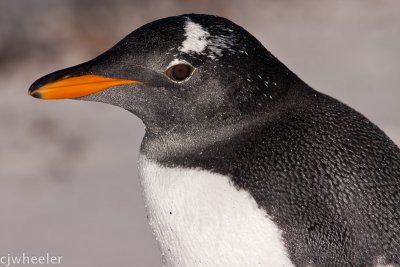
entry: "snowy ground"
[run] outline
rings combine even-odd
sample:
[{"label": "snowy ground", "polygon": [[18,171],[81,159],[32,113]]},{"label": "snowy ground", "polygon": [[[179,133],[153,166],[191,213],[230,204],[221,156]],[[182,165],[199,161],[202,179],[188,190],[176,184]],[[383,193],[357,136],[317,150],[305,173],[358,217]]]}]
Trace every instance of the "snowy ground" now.
[{"label": "snowy ground", "polygon": [[237,0],[207,1],[153,1],[28,0],[1,0],[0,5],[0,158],[0,255],[26,253],[33,255],[49,253],[64,256],[61,266],[87,267],[124,266],[161,266],[160,256],[148,226],[138,185],[136,161],[140,142],[144,132],[142,123],[130,114],[118,108],[101,104],[75,101],[40,101],[27,96],[27,89],[35,79],[52,71],[88,60],[108,48],[131,31],[145,23],[161,17],[189,12],[218,14],[230,18],[250,31],[271,51],[303,79],[315,88],[339,99],[360,111],[377,124],[400,145],[400,74],[400,34],[400,2],[396,0],[308,1],[243,1]]}]

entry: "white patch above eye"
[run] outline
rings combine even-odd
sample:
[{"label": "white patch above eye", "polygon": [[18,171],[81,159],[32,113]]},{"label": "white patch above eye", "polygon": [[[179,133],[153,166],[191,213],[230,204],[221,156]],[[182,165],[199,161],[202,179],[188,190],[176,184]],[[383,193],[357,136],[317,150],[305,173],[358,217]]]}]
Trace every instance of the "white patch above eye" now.
[{"label": "white patch above eye", "polygon": [[191,20],[187,20],[185,23],[185,34],[186,38],[183,42],[181,47],[178,50],[182,52],[188,53],[193,52],[198,53],[202,53],[205,49],[207,45],[207,37],[211,36],[210,35],[207,31],[205,31],[201,25],[193,22]]},{"label": "white patch above eye", "polygon": [[[194,22],[187,18],[184,29],[186,38],[178,49],[180,52],[189,53],[187,54],[194,53],[204,55],[214,60],[223,55],[223,51],[226,51],[230,53],[235,53],[235,50],[231,48],[233,47],[237,41],[232,33],[234,31],[228,28],[219,30],[223,32],[223,34],[216,35],[212,35],[199,24]],[[206,49],[208,50],[206,54]]]}]

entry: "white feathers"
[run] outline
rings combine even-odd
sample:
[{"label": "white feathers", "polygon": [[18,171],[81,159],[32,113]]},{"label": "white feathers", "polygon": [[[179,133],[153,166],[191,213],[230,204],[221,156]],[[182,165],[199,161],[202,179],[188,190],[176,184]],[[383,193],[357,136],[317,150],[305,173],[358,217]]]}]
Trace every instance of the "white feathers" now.
[{"label": "white feathers", "polygon": [[202,55],[205,55],[211,59],[215,59],[222,56],[224,50],[230,53],[235,53],[235,50],[231,48],[234,44],[234,40],[231,29],[222,29],[227,34],[221,34],[217,36],[213,36],[207,31],[199,24],[194,22],[187,18],[184,25],[185,34],[186,38],[178,49],[181,53],[182,52],[189,54],[194,53]]},{"label": "white feathers", "polygon": [[198,169],[169,168],[163,167],[141,155],[139,165],[141,181],[150,223],[162,250],[164,263],[167,266],[197,267],[202,266],[220,266],[239,267],[272,266],[276,267],[287,266],[293,266],[287,255],[286,249],[281,238],[281,231],[258,205],[247,191],[236,189],[232,184],[229,177]]},{"label": "white feathers", "polygon": [[207,45],[207,41],[206,39],[210,34],[202,28],[202,26],[189,20],[186,20],[184,30],[185,28],[185,34],[186,38],[183,42],[181,47],[178,50],[182,52],[189,53],[193,52],[198,53],[202,53],[205,49]]}]

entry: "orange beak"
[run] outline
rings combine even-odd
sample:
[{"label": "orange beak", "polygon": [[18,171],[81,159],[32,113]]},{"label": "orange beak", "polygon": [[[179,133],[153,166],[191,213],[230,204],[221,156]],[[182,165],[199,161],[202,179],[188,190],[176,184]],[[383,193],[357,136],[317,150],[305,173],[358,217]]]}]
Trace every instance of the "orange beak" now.
[{"label": "orange beak", "polygon": [[134,80],[119,79],[115,78],[111,78],[95,75],[85,75],[81,76],[73,77],[66,76],[63,78],[54,82],[49,83],[42,86],[29,92],[30,95],[37,98],[46,99],[59,99],[76,98],[99,92],[107,89],[111,87],[126,84],[142,84],[142,82]]}]

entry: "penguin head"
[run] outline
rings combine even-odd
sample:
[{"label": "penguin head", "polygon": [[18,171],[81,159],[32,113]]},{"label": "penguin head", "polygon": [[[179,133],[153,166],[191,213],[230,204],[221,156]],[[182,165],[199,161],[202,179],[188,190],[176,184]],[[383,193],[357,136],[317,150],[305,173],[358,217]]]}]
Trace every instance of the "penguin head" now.
[{"label": "penguin head", "polygon": [[131,33],[106,52],[87,62],[46,75],[33,83],[29,90],[30,95],[43,99],[76,99],[108,103],[125,109],[133,113],[143,120],[148,130],[156,132],[188,128],[200,125],[209,125],[234,120],[244,115],[255,113],[259,110],[268,110],[276,98],[284,95],[294,75],[264,48],[259,41],[241,27],[224,18],[208,15],[189,14],[161,19],[145,25]]}]

